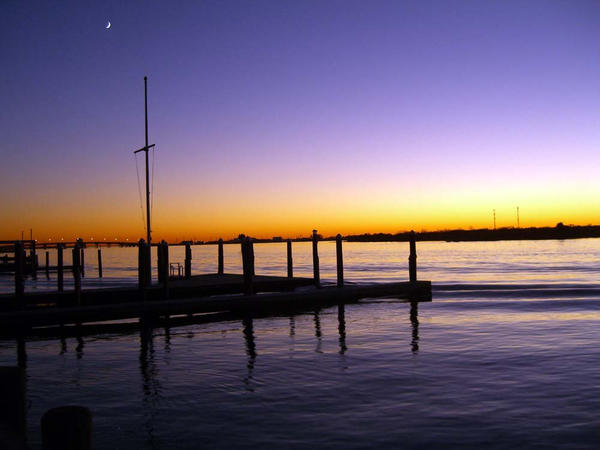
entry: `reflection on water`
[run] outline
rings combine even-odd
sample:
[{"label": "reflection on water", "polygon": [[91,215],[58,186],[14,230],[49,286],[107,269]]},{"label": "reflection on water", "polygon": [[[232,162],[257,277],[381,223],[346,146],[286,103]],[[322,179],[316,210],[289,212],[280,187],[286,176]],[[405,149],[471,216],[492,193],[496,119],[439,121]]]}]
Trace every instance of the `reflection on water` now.
[{"label": "reflection on water", "polygon": [[244,335],[244,339],[246,342],[246,353],[248,356],[248,363],[245,365],[248,369],[248,373],[244,379],[244,383],[248,390],[253,390],[251,385],[252,377],[252,372],[254,369],[254,364],[256,360],[256,344],[254,341],[254,330],[251,317],[247,317],[243,320],[244,330],[243,328]]},{"label": "reflection on water", "polygon": [[[531,447],[593,447],[597,440],[597,402],[591,393],[600,382],[594,349],[600,337],[600,313],[591,311],[575,321],[570,314],[546,317],[544,301],[524,302],[540,316],[536,322],[512,321],[512,310],[502,307],[504,300],[473,307],[470,302],[412,303],[385,300],[338,306],[285,317],[244,317],[239,320],[153,329],[147,321],[136,334],[86,335],[84,327],[74,340],[75,351],[68,352],[65,338],[0,341],[0,363],[27,365],[28,422],[32,448],[39,448],[39,420],[45,409],[62,404],[83,403],[93,410],[96,448],[112,448],[117,442],[122,448],[289,447],[291,441],[303,446],[337,447],[400,446],[407,448],[445,447],[496,448]],[[488,314],[486,321],[478,322],[476,318]],[[465,316],[475,319],[464,323]]]},{"label": "reflection on water", "polygon": [[27,366],[27,359],[25,339],[21,337],[20,337],[18,338],[17,339],[17,364],[19,367],[26,368]]},{"label": "reflection on water", "polygon": [[[599,440],[597,389],[600,384],[597,344],[600,340],[600,290],[596,284],[600,266],[600,239],[591,239],[559,244],[555,241],[516,243],[422,243],[418,244],[420,277],[434,280],[433,303],[405,303],[392,299],[369,300],[279,317],[244,317],[229,321],[158,327],[146,321],[135,333],[90,334],[83,326],[56,338],[0,340],[0,364],[25,366],[27,373],[28,425],[31,448],[40,448],[39,421],[46,409],[65,404],[84,404],[94,411],[95,448],[260,448],[264,447],[515,448],[596,448]],[[405,279],[407,250],[405,243],[344,244],[345,268],[353,281]],[[256,245],[257,273],[285,274],[285,245]],[[310,243],[294,245],[295,274],[311,276]],[[194,271],[213,270],[216,249],[194,246]],[[335,280],[335,245],[320,245],[323,280]],[[239,262],[238,247],[226,246],[226,270],[236,272]],[[135,270],[134,260],[111,272],[115,279]],[[94,268],[88,264],[84,283],[94,283]],[[110,249],[104,260],[121,255],[128,249]],[[177,262],[179,249],[174,248],[171,257]],[[48,282],[40,275],[36,283]]]},{"label": "reflection on water", "polygon": [[411,349],[413,353],[417,353],[419,349],[419,331],[418,308],[418,303],[413,301],[410,305],[410,320],[412,328],[412,332]]},{"label": "reflection on water", "polygon": [[157,408],[159,404],[161,387],[158,377],[158,368],[155,360],[154,341],[153,331],[151,327],[142,324],[140,331],[140,343],[139,366],[141,374],[142,384],[142,406],[144,414],[143,424],[146,431],[146,448],[158,448],[159,441],[157,440],[155,426],[155,419],[158,413]]},{"label": "reflection on water", "polygon": [[342,356],[347,350],[346,339],[346,332],[345,311],[345,307],[343,303],[338,306],[338,322],[339,344],[339,348],[340,348],[339,352]]}]

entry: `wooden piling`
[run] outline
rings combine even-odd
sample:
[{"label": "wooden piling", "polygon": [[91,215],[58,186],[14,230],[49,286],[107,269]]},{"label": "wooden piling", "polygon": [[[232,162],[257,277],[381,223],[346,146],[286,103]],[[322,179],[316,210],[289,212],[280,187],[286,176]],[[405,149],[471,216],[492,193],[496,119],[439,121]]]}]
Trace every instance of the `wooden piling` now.
[{"label": "wooden piling", "polygon": [[337,234],[336,239],[336,248],[337,270],[337,286],[341,289],[344,285],[344,276],[343,263],[342,242],[342,238],[341,234]]},{"label": "wooden piling", "polygon": [[224,262],[223,243],[223,239],[220,238],[218,241],[218,274],[222,275],[224,272]]},{"label": "wooden piling", "polygon": [[[159,275],[162,280],[163,288],[163,295],[164,299],[169,299],[169,255],[168,244],[166,241],[162,240],[158,248],[159,254],[161,257],[161,265],[159,265]],[[162,272],[162,277],[160,273],[160,272]]]},{"label": "wooden piling", "polygon": [[190,243],[186,243],[185,246],[185,264],[184,262],[185,270],[185,278],[187,279],[191,278],[191,270],[192,254],[191,247]]},{"label": "wooden piling", "polygon": [[[26,384],[25,371],[23,367],[12,366],[8,367],[0,367],[0,398],[2,398],[0,405],[0,424],[7,426],[7,430],[14,433],[13,437],[22,441],[26,439],[26,407],[25,388]],[[8,436],[3,437],[8,438]]]},{"label": "wooden piling", "polygon": [[42,417],[41,421],[42,441],[42,446],[43,450],[91,450],[92,446],[92,414],[88,408],[81,406],[63,406],[48,410]]},{"label": "wooden piling", "polygon": [[293,278],[293,263],[292,246],[292,242],[289,238],[287,241],[287,274],[288,278]]},{"label": "wooden piling", "polygon": [[36,278],[37,272],[37,262],[36,245],[34,240],[31,240],[30,257],[30,267],[31,273],[34,278]]},{"label": "wooden piling", "polygon": [[72,250],[72,266],[74,282],[74,288],[76,299],[76,305],[81,305],[81,263],[80,258],[81,254],[81,250],[78,242]]},{"label": "wooden piling", "polygon": [[47,250],[45,253],[45,268],[46,278],[49,278],[49,253]]},{"label": "wooden piling", "polygon": [[22,241],[17,241],[14,245],[14,251],[15,255],[14,257],[15,279],[15,295],[18,301],[23,298],[24,292],[24,276],[25,254],[24,245]]},{"label": "wooden piling", "polygon": [[82,242],[80,245],[80,268],[81,276],[84,277],[85,277],[85,256],[83,244]]},{"label": "wooden piling", "polygon": [[102,257],[101,250],[98,246],[97,252],[98,262],[98,277],[101,278],[103,277],[102,262]]},{"label": "wooden piling", "polygon": [[164,263],[163,258],[162,241],[158,243],[157,248],[157,275],[158,281],[159,283],[163,283],[163,273],[164,275],[163,265]]},{"label": "wooden piling", "polygon": [[144,256],[145,252],[144,246],[145,242],[143,238],[138,241],[138,287],[142,290],[145,284]]},{"label": "wooden piling", "polygon": [[317,230],[313,230],[312,239],[313,266],[313,276],[314,282],[317,287],[320,287],[320,272],[319,267],[318,244],[318,237]]},{"label": "wooden piling", "polygon": [[409,281],[413,282],[417,282],[417,260],[416,247],[415,232],[411,230],[409,240],[410,245],[409,264]]},{"label": "wooden piling", "polygon": [[57,288],[59,292],[62,292],[64,288],[64,277],[63,270],[64,272],[63,257],[63,244],[58,242],[57,247]]},{"label": "wooden piling", "polygon": [[149,247],[144,239],[140,239],[138,243],[138,283],[140,290],[143,290],[149,285],[147,276],[148,272],[147,266],[148,262]]},{"label": "wooden piling", "polygon": [[242,256],[243,269],[244,287],[244,293],[247,295],[251,295],[254,289],[253,284],[255,272],[254,265],[254,258],[253,243],[252,239],[248,237],[241,238]]}]

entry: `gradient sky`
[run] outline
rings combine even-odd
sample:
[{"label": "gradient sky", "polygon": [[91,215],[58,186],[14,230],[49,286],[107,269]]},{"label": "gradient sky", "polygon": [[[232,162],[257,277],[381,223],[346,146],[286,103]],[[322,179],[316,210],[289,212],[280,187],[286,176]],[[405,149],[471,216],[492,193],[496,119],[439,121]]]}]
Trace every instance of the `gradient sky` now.
[{"label": "gradient sky", "polygon": [[496,209],[498,226],[516,226],[516,207],[520,206],[521,226],[600,223],[600,2],[596,1],[218,1],[50,1],[4,0],[0,3],[0,137],[1,239],[15,239],[32,227],[38,240],[65,238],[136,239],[144,235],[133,150],[144,146],[143,76],[149,76],[150,142],[157,144],[154,185],[153,239],[211,239],[244,233],[257,236],[307,236],[314,227],[324,234],[493,226],[492,209]]}]

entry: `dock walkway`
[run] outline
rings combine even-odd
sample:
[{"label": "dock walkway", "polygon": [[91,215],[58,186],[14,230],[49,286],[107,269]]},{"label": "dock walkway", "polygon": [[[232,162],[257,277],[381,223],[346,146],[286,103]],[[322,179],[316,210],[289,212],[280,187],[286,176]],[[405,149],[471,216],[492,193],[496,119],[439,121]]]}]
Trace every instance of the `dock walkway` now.
[{"label": "dock walkway", "polygon": [[361,285],[350,285],[340,288],[333,286],[318,288],[312,287],[289,292],[272,292],[249,295],[236,294],[149,301],[140,301],[55,308],[38,308],[15,311],[5,311],[0,313],[0,326],[3,334],[17,329],[49,326],[61,324],[74,324],[138,318],[146,316],[158,317],[220,312],[249,313],[263,314],[267,312],[302,309],[354,302],[362,298],[390,296],[396,298],[405,298],[409,301],[431,301],[431,282],[425,281]]}]

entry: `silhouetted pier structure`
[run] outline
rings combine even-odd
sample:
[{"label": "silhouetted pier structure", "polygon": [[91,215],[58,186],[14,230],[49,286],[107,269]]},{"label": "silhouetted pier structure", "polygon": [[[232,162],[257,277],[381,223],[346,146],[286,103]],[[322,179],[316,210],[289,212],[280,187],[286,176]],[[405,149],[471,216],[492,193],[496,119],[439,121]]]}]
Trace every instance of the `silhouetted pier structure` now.
[{"label": "silhouetted pier structure", "polygon": [[[79,240],[72,244],[72,265],[67,268],[73,272],[73,289],[64,290],[64,276],[63,253],[66,248],[59,244],[57,248],[57,291],[24,293],[25,265],[29,264],[33,275],[38,268],[35,241],[13,241],[15,294],[0,295],[0,328],[4,334],[35,327],[141,318],[226,312],[241,313],[263,313],[268,311],[317,307],[354,302],[362,298],[387,296],[416,301],[431,301],[431,281],[417,281],[417,261],[415,235],[411,234],[408,260],[409,281],[371,284],[349,284],[344,282],[342,235],[336,236],[337,281],[336,285],[321,285],[318,248],[319,236],[313,229],[312,240],[313,278],[293,277],[292,241],[287,240],[287,276],[256,276],[254,258],[254,240],[241,234],[239,239],[242,257],[242,274],[224,274],[223,240],[217,242],[217,274],[191,275],[192,250],[190,242],[185,244],[185,260],[183,264],[171,264],[169,258],[169,245],[164,241],[156,244],[158,260],[158,283],[153,283],[150,276],[150,247],[142,238],[138,243],[138,282],[127,286],[90,289],[81,289],[84,275],[83,247],[90,244]],[[98,277],[102,276],[101,251],[98,247]],[[47,253],[45,271],[49,270]]]}]

